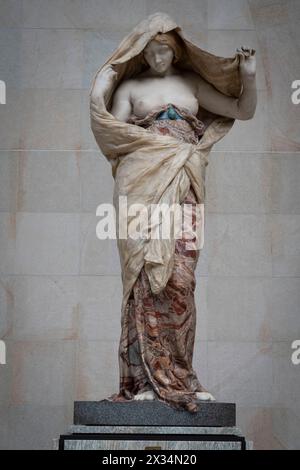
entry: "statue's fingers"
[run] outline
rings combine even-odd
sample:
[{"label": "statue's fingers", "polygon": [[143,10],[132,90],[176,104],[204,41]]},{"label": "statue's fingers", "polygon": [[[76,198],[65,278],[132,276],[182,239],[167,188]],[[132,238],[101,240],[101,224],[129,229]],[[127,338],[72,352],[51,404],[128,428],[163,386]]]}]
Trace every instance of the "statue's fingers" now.
[{"label": "statue's fingers", "polygon": [[245,59],[245,56],[242,54],[238,54],[239,58],[239,63],[241,63],[239,64],[244,63]]},{"label": "statue's fingers", "polygon": [[246,56],[250,56],[251,54],[252,49],[247,47],[243,46],[243,52],[244,52]]},{"label": "statue's fingers", "polygon": [[244,53],[246,56],[250,56],[251,54],[251,49],[249,48],[244,48]]},{"label": "statue's fingers", "polygon": [[105,64],[102,68],[102,70],[107,70],[111,69],[111,64],[109,63],[107,64]]}]

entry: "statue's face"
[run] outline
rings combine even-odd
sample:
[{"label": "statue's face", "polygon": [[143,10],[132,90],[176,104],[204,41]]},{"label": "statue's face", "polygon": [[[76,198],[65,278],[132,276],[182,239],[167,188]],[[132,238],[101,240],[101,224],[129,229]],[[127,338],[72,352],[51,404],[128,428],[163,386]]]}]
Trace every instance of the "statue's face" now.
[{"label": "statue's face", "polygon": [[172,49],[169,45],[160,43],[155,40],[151,40],[147,45],[144,50],[144,55],[145,59],[149,65],[154,70],[159,73],[163,73],[169,68],[172,63],[174,57],[174,53]]}]

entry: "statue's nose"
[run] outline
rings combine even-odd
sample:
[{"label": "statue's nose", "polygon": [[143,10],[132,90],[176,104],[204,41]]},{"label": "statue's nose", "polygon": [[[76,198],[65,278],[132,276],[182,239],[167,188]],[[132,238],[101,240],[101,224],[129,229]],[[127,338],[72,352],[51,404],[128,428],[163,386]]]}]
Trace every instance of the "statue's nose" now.
[{"label": "statue's nose", "polygon": [[160,65],[163,64],[163,60],[159,58],[161,57],[157,56],[156,55],[155,60],[156,65]]}]

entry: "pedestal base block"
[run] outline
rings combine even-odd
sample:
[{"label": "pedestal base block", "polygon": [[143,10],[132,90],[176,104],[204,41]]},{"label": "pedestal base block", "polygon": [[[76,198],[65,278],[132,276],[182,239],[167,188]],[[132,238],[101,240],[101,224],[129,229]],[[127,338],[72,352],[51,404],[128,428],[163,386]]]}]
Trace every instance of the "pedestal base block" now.
[{"label": "pedestal base block", "polygon": [[200,406],[198,413],[176,410],[160,401],[134,401],[125,403],[102,400],[98,402],[74,402],[74,425],[70,426],[66,434],[60,436],[58,449],[63,450],[191,450],[241,450],[252,449],[252,442],[247,441],[240,430],[236,425],[236,407],[234,403],[205,402],[199,402]]}]

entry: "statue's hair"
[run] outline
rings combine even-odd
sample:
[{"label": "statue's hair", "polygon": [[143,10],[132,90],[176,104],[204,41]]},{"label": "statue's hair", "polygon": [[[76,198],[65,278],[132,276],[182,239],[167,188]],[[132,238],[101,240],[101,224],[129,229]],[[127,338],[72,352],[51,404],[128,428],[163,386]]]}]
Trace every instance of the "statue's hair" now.
[{"label": "statue's hair", "polygon": [[[173,62],[175,63],[179,61],[183,53],[183,46],[181,42],[181,40],[177,33],[172,31],[169,31],[165,33],[157,33],[155,37],[151,39],[154,40],[162,44],[166,44],[170,47],[171,47],[174,53],[174,58]],[[145,61],[144,57],[144,53],[143,56],[143,61]]]}]

